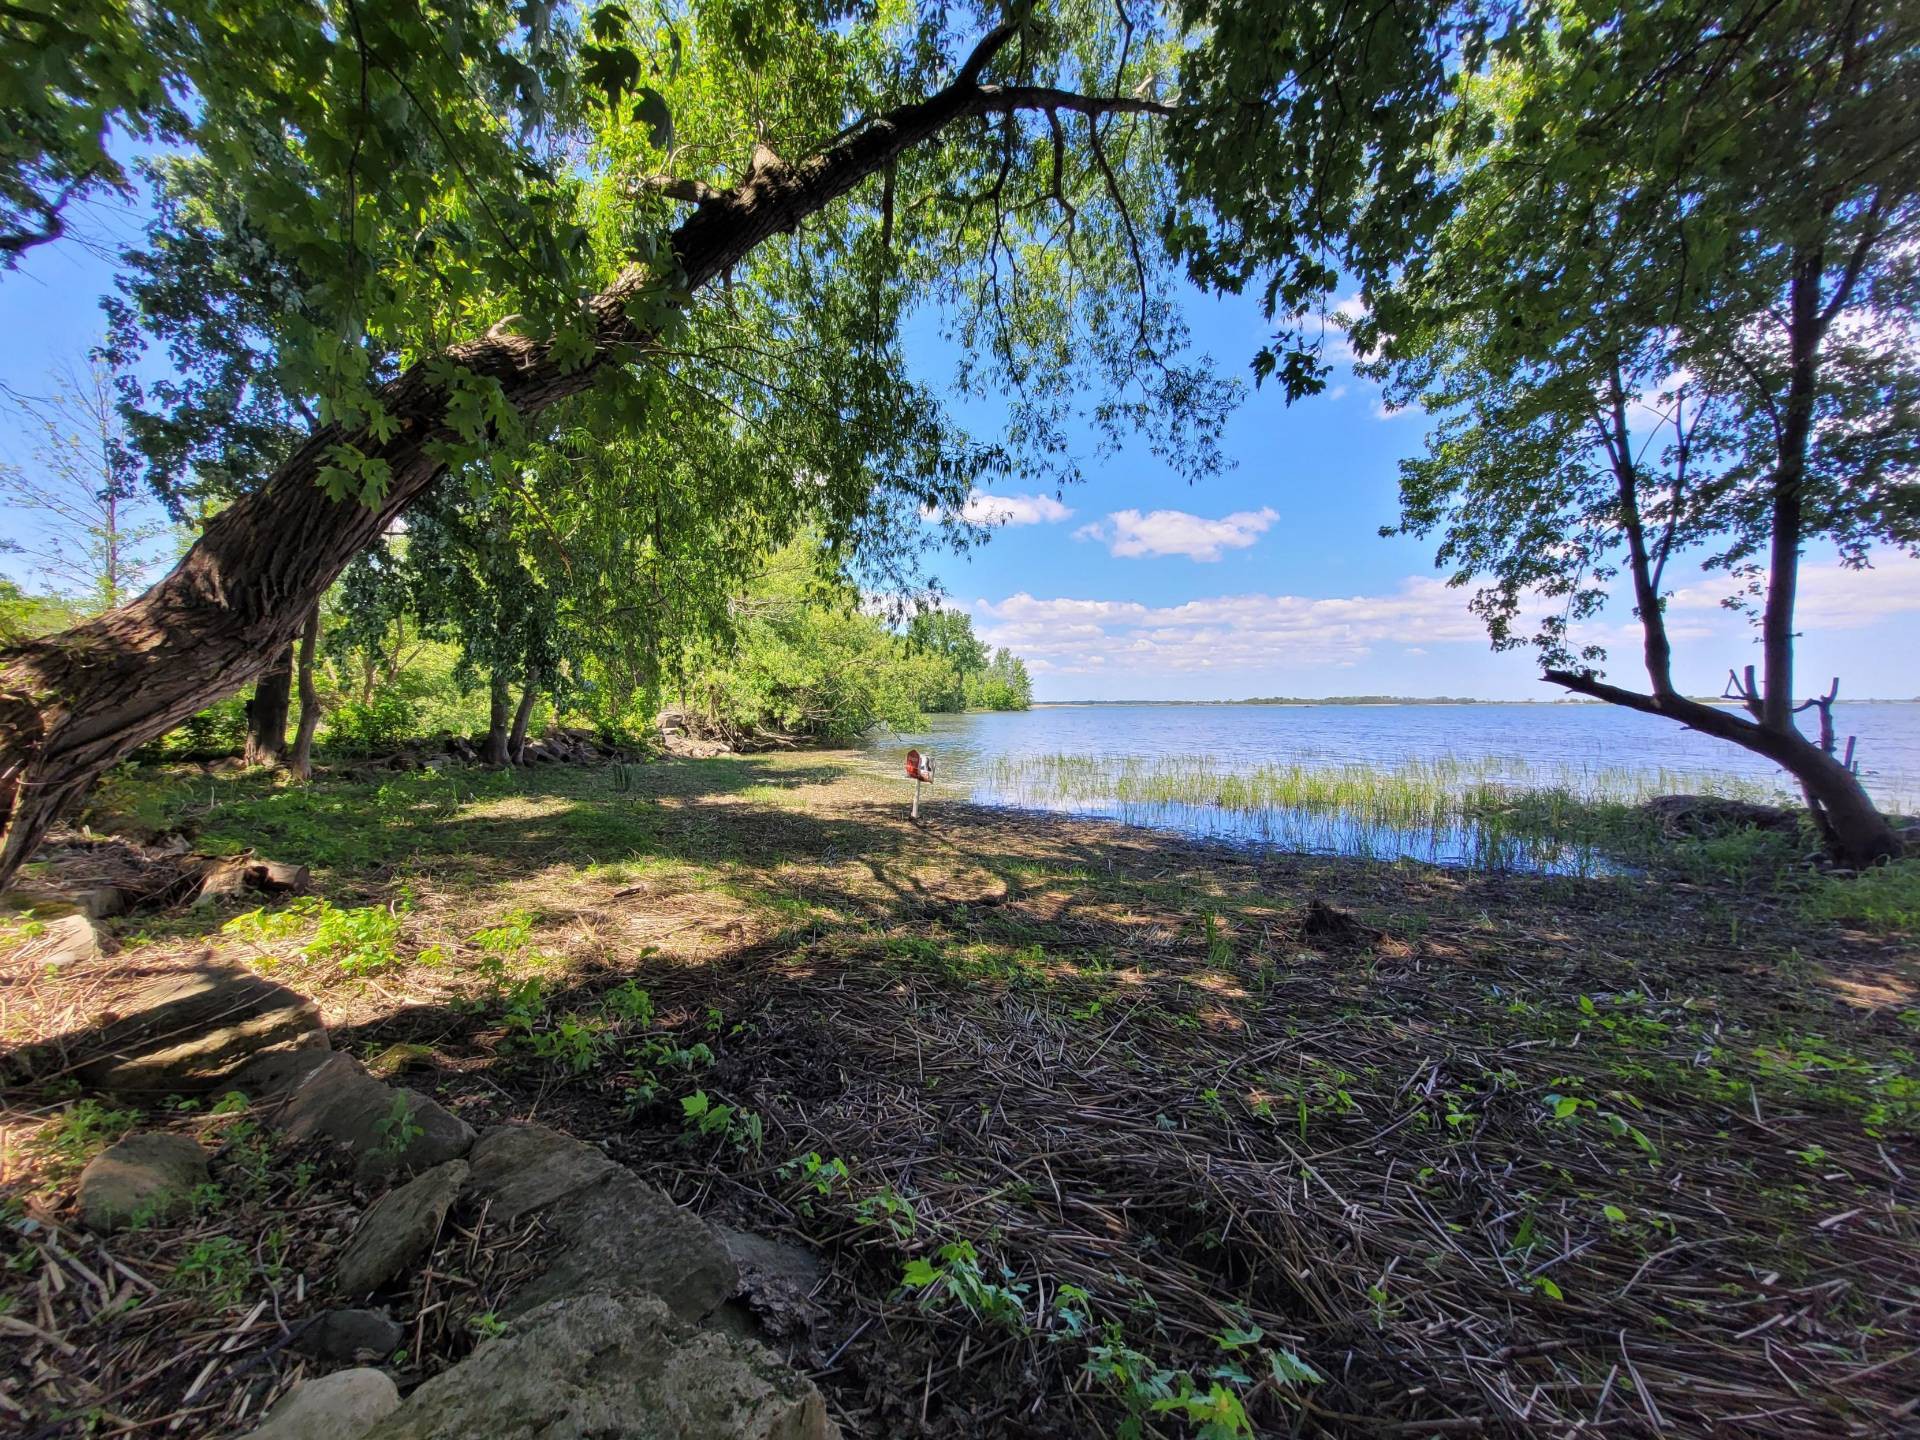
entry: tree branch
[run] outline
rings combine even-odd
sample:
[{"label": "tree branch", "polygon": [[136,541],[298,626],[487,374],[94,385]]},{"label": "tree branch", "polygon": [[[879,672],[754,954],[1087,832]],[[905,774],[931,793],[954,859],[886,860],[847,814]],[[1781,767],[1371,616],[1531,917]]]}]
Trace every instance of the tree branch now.
[{"label": "tree branch", "polygon": [[700,205],[712,203],[723,199],[727,193],[696,179],[665,176],[649,176],[631,182],[630,193],[655,193]]}]

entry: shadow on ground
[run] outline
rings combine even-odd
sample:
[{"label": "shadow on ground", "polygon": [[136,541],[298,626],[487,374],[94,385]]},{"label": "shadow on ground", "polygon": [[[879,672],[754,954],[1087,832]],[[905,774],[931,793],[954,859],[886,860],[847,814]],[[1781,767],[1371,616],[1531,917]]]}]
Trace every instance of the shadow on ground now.
[{"label": "shadow on ground", "polygon": [[[314,864],[331,903],[401,914],[392,960],[355,979],[291,942],[248,946],[222,930],[232,912],[121,921],[127,952],[97,977],[65,977],[65,1020],[40,976],[17,980],[15,1012],[46,1017],[26,1063],[84,1053],[124,976],[169,965],[277,961],[273,974],[319,997],[337,1049],[404,1056],[408,1078],[478,1125],[533,1117],[594,1141],[707,1216],[805,1242],[831,1266],[816,1324],[788,1340],[853,1435],[1072,1435],[1110,1431],[1132,1412],[1179,1434],[1155,1400],[1245,1404],[1257,1427],[1467,1433],[1823,1432],[1898,1426],[1918,1393],[1913,952],[1903,941],[1810,925],[1767,897],[1620,879],[1492,876],[1191,845],[1117,826],[937,804],[914,826],[899,795],[835,759],[778,756],[608,771],[468,772],[297,792],[236,789],[180,808],[200,839]],[[1329,945],[1302,928],[1310,899],[1354,913],[1381,938]]]}]

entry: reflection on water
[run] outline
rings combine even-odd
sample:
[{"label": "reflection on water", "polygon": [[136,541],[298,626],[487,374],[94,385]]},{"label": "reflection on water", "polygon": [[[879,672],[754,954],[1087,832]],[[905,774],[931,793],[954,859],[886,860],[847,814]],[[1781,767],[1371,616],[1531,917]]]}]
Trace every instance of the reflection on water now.
[{"label": "reflection on water", "polygon": [[[1284,849],[1501,870],[1593,874],[1619,868],[1577,824],[1561,824],[1590,800],[1633,804],[1655,793],[1704,792],[1760,799],[1787,797],[1786,777],[1766,762],[1653,717],[1597,705],[1409,706],[1283,707],[1173,706],[1048,706],[1023,714],[941,715],[915,734],[875,736],[866,749],[875,772],[898,774],[909,744],[936,754],[944,793],[964,793],[975,802],[1098,817],[1194,836]],[[1906,811],[1920,793],[1920,704],[1836,706],[1840,732],[1860,735],[1863,777],[1882,805]],[[1507,823],[1506,813],[1523,808],[1523,823]],[[1523,807],[1507,801],[1524,794],[1534,799]]]},{"label": "reflection on water", "polygon": [[1545,841],[1499,834],[1472,822],[1417,827],[1367,822],[1356,817],[1275,806],[1246,811],[1179,801],[1145,802],[1064,800],[1053,796],[987,784],[973,787],[970,798],[979,803],[1108,819],[1188,836],[1308,853],[1352,856],[1379,860],[1408,859],[1469,869],[1591,875],[1617,872],[1621,868],[1590,844]]}]

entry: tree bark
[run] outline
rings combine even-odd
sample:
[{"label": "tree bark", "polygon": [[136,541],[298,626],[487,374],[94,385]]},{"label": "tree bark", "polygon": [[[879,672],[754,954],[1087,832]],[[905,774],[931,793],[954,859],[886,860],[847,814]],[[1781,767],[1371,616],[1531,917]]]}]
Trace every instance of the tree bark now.
[{"label": "tree bark", "polygon": [[[531,416],[588,388],[600,366],[653,346],[657,335],[629,318],[630,303],[669,290],[662,276],[633,265],[584,307],[595,339],[591,359],[569,370],[545,344],[512,333],[505,322],[406,371],[379,392],[389,424],[384,440],[361,425],[318,426],[267,482],[215,516],[172,573],[136,601],[77,628],[16,647],[0,659],[0,888],[15,874],[52,823],[104,770],[140,745],[248,682],[289,645],[340,570],[422,494],[443,469],[440,446],[460,439],[447,423],[448,392],[436,374],[449,365],[498,384],[502,397],[521,416]],[[1037,109],[1085,114],[1171,114],[1167,105],[1136,97],[1089,97],[1051,89],[981,84],[984,68],[1017,31],[1005,22],[983,38],[949,86],[852,128],[807,160],[788,165],[758,147],[743,182],[729,191],[706,191],[669,239],[680,268],[672,283],[690,292],[708,285],[769,237],[791,230],[908,151],[969,116]],[[385,464],[389,483],[374,503],[328,499],[317,480],[342,445]]]},{"label": "tree bark", "polygon": [[489,728],[482,750],[482,761],[488,765],[503,766],[510,762],[509,732],[512,715],[510,687],[505,670],[496,669],[491,676]]},{"label": "tree bark", "polygon": [[286,731],[290,712],[293,652],[290,645],[273,666],[259,677],[245,709],[247,730],[243,762],[249,766],[279,766],[285,762],[287,751]]},{"label": "tree bark", "polygon": [[303,782],[311,779],[311,753],[321,714],[319,695],[314,676],[316,648],[320,624],[320,613],[317,605],[310,612],[300,641],[297,666],[298,686],[301,709],[291,761],[292,774]]},{"label": "tree bark", "polygon": [[1903,842],[1849,768],[1799,732],[1789,720],[1784,732],[1766,723],[1748,719],[1729,710],[1679,696],[1646,695],[1606,683],[1587,673],[1549,670],[1543,678],[1569,690],[1649,714],[1666,716],[1696,731],[1734,743],[1781,766],[1802,786],[1833,857],[1857,869],[1902,855]]},{"label": "tree bark", "polygon": [[518,706],[513,718],[507,749],[509,761],[516,765],[523,764],[527,732],[532,711],[538,696],[537,672],[530,670],[524,684]]}]

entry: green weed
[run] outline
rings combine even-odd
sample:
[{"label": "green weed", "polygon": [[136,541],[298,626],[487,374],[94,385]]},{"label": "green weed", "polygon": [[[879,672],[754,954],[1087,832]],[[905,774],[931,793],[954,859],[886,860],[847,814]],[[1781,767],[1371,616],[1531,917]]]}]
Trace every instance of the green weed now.
[{"label": "green weed", "polygon": [[1857,923],[1892,930],[1920,930],[1920,859],[1906,859],[1872,869],[1850,877],[1822,876],[1803,902],[1807,913],[1816,918]]},{"label": "green weed", "polygon": [[918,1257],[907,1262],[901,1280],[906,1289],[919,1291],[921,1308],[936,1309],[952,1304],[977,1320],[1018,1330],[1026,1327],[1025,1306],[1029,1287],[1003,1265],[991,1276],[983,1267],[973,1243],[963,1239],[941,1246],[934,1261]]},{"label": "green weed", "polygon": [[175,1287],[197,1293],[221,1305],[232,1305],[244,1291],[251,1269],[248,1252],[230,1236],[215,1236],[196,1241],[176,1265],[172,1278]]},{"label": "green weed", "polygon": [[112,1109],[97,1100],[85,1099],[67,1107],[36,1134],[29,1147],[40,1159],[48,1173],[57,1178],[77,1172],[99,1152],[131,1130],[141,1120],[137,1111]]},{"label": "green weed", "polygon": [[726,1143],[743,1152],[758,1152],[764,1138],[764,1123],[759,1115],[712,1100],[702,1089],[681,1099],[683,1123],[690,1135],[721,1137]]}]

